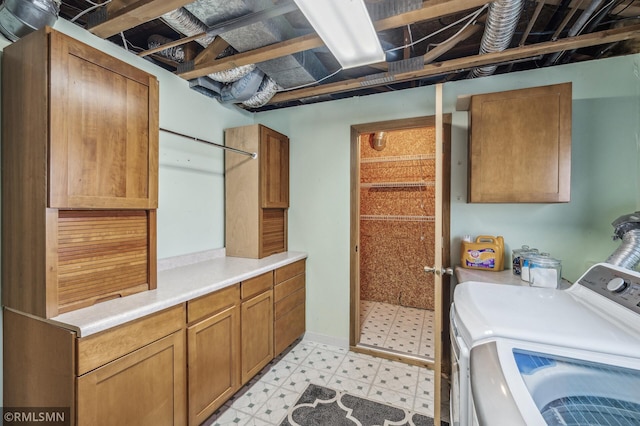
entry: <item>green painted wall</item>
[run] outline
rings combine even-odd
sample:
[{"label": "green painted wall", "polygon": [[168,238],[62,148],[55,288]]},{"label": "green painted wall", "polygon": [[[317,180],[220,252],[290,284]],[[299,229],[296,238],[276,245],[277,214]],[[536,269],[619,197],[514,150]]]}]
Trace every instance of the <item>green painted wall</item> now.
[{"label": "green painted wall", "polygon": [[[453,113],[451,220],[452,251],[451,264],[458,264],[460,238],[466,234],[477,235],[484,234],[504,236],[508,251],[525,244],[542,249],[563,260],[564,276],[571,281],[576,280],[590,263],[604,260],[618,246],[610,238],[613,233],[610,223],[619,216],[640,209],[640,55],[623,57],[445,84],[443,88],[444,113]],[[354,124],[434,114],[434,87],[415,89],[316,104],[257,114],[256,120],[287,134],[291,139],[291,206],[289,214],[289,249],[309,252],[307,275],[308,296],[307,326],[310,331],[346,341],[348,337],[349,311],[349,206],[350,153],[349,148],[350,126]],[[563,204],[466,204],[467,113],[454,111],[458,95],[483,93],[565,82],[573,82],[573,112],[571,202]]]}]

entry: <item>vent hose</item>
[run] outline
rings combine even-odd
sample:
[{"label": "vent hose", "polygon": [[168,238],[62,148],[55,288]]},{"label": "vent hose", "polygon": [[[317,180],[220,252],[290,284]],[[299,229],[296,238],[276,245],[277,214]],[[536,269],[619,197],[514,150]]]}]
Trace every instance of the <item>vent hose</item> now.
[{"label": "vent hose", "polygon": [[[523,0],[498,0],[489,5],[488,13],[485,28],[481,42],[479,54],[483,54],[503,51],[509,47],[518,23],[523,5]],[[494,73],[497,68],[496,64],[475,68],[470,72],[470,78],[488,76]]]},{"label": "vent hose", "polygon": [[[192,36],[201,33],[206,32],[207,28],[200,20],[184,8],[179,8],[162,15],[162,20],[177,31],[187,36]],[[255,64],[250,64],[228,70],[212,73],[207,76],[214,80],[225,83],[230,83],[239,80],[252,72],[255,68]],[[212,43],[216,36],[205,35],[201,38],[196,39],[196,42],[205,47]],[[182,45],[179,49],[183,50]]]},{"label": "vent hose", "polygon": [[[234,85],[234,87],[224,88],[220,91],[221,102],[240,102],[244,105],[252,108],[256,108],[264,105],[274,96],[278,89],[277,83],[270,77],[258,71],[255,64],[248,64],[228,70],[221,71],[209,74],[208,77],[217,82]],[[192,36],[206,31],[205,25],[197,18],[184,8],[178,8],[161,16],[166,23],[177,31],[187,36]],[[158,53],[171,59],[175,57],[181,57],[184,62],[184,49],[181,45],[176,48],[164,50]],[[207,35],[196,40],[202,46],[206,47],[214,40],[215,36]],[[248,97],[248,90],[255,86],[257,75],[263,75],[263,79],[252,95]],[[234,100],[234,94],[242,95]],[[150,49],[159,45],[151,46],[151,40]]]},{"label": "vent hose", "polygon": [[606,262],[614,265],[633,270],[640,264],[640,211],[631,214],[622,216],[612,223],[615,228],[614,240],[621,239],[622,243],[614,253],[608,258]]},{"label": "vent hose", "polygon": [[60,5],[60,0],[5,0],[0,7],[0,32],[11,41],[16,41],[22,37],[32,32],[47,26],[53,26],[58,17]]},{"label": "vent hose", "polygon": [[[162,56],[172,60],[176,62],[183,63],[185,55],[183,46],[174,46],[174,47],[162,50],[156,53]],[[149,49],[153,49],[173,41],[172,39],[156,34],[149,36],[147,41]]]}]

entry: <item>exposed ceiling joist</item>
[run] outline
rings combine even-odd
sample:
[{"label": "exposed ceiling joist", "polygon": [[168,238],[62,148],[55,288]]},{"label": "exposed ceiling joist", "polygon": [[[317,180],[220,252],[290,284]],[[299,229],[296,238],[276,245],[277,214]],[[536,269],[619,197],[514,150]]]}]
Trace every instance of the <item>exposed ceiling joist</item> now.
[{"label": "exposed ceiling joist", "polygon": [[166,13],[181,7],[192,2],[192,0],[144,0],[130,1],[114,1],[108,4],[94,13],[103,14],[104,19],[87,29],[94,34],[102,38],[107,38],[116,34],[157,18]]},{"label": "exposed ceiling joist", "polygon": [[212,43],[208,46],[194,59],[194,63],[198,64],[205,63],[209,62],[213,60],[229,46],[229,45],[225,40],[220,37],[216,37]]},{"label": "exposed ceiling joist", "polygon": [[[193,68],[186,66],[184,71],[178,72],[180,76],[188,80],[207,75],[215,72],[224,71],[246,65],[261,62],[323,46],[322,40],[315,34],[309,34],[282,42],[223,58],[207,63],[193,64]],[[377,21],[373,24],[377,31],[381,31],[401,27],[418,22],[434,19],[483,6],[487,0],[439,0],[424,2],[421,9],[401,14]]]},{"label": "exposed ceiling joist", "polygon": [[[392,77],[394,83],[470,69],[480,66],[489,65],[574,49],[640,38],[640,24],[636,25],[577,36],[532,45],[513,48],[498,52],[455,59],[425,66],[422,70],[396,74]],[[270,104],[286,102],[311,97],[338,93],[361,89],[368,78],[364,77],[313,87],[278,93],[270,100]],[[366,87],[389,84],[388,80],[379,84],[367,84]]]},{"label": "exposed ceiling joist", "polygon": [[[485,30],[483,10],[487,0],[365,0],[372,16],[382,16],[374,24],[388,61],[345,70],[341,69],[292,0],[111,0],[96,11],[83,0],[62,0],[61,15],[111,41],[190,81],[190,87],[210,97],[253,111],[260,111],[353,96],[372,94],[377,91],[409,89],[418,86],[470,78],[468,71],[480,66],[494,66],[496,74],[513,72],[640,52],[640,39],[636,25],[640,23],[640,0],[549,0],[523,0],[516,27],[506,50],[502,52],[480,55]],[[264,73],[259,87],[250,89],[256,99],[249,102],[242,101],[248,94],[239,92],[243,75],[255,85],[260,72]],[[251,64],[258,64],[257,71],[244,74]],[[276,92],[278,87],[299,87],[290,91]],[[205,33],[208,37],[205,47],[200,40]],[[492,23],[504,18],[494,13]],[[500,35],[489,31],[488,38]],[[162,16],[173,11],[172,18]]]}]

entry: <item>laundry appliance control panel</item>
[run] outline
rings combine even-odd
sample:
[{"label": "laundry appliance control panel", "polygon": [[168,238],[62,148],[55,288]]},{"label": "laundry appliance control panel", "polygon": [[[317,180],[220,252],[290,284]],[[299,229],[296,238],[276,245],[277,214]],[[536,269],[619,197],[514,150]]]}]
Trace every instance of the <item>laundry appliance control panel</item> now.
[{"label": "laundry appliance control panel", "polygon": [[578,283],[619,304],[626,307],[639,314],[640,314],[640,273],[632,270],[623,270],[602,264],[598,264],[589,270],[579,279]]}]

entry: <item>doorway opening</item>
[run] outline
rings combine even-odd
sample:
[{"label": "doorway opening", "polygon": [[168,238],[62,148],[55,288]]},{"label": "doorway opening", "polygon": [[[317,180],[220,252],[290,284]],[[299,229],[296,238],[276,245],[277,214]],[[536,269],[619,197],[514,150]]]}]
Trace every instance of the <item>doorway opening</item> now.
[{"label": "doorway opening", "polygon": [[[351,143],[351,237],[352,244],[351,267],[351,318],[350,343],[353,350],[430,368],[438,376],[449,369],[441,363],[447,359],[443,344],[448,325],[449,289],[448,276],[444,275],[437,259],[449,260],[449,204],[451,115],[443,115],[441,136],[442,147],[436,147],[436,120],[434,116],[356,125],[352,126]],[[433,384],[439,388],[439,377]],[[441,256],[436,256],[436,250],[441,250]],[[431,273],[425,272],[425,267],[430,267]],[[433,402],[439,406],[437,397]]]}]

